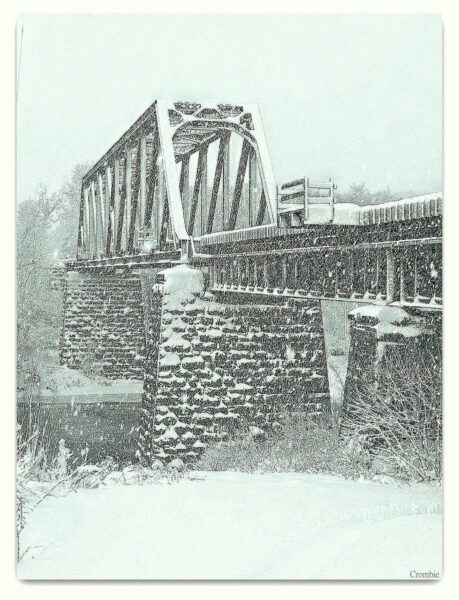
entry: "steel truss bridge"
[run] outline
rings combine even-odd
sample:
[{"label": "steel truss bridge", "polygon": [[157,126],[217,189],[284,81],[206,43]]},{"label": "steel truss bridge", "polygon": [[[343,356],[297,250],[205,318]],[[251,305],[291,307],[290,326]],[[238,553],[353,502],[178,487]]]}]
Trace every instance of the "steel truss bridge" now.
[{"label": "steel truss bridge", "polygon": [[282,299],[328,298],[398,305],[437,312],[442,309],[442,194],[433,194],[365,207],[335,202],[333,180],[318,182],[305,177],[276,186],[259,111],[256,106],[245,105],[155,101],[82,179],[77,256],[67,267],[78,270],[157,266],[186,261],[196,263],[207,275],[210,288],[216,293]]}]

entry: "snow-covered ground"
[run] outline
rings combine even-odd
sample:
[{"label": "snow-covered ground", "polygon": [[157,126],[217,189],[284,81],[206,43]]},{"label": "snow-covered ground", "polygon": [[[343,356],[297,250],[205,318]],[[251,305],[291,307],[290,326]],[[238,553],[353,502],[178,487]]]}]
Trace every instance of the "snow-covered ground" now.
[{"label": "snow-covered ground", "polygon": [[53,397],[58,398],[68,398],[69,400],[73,397],[80,402],[84,401],[85,396],[101,396],[101,401],[105,395],[107,400],[114,396],[141,396],[143,389],[143,381],[123,379],[112,380],[101,377],[91,378],[78,370],[72,369],[66,366],[53,366],[49,371],[40,390],[40,395],[41,399],[49,400]]},{"label": "snow-covered ground", "polygon": [[79,490],[63,497],[47,498],[35,510],[21,535],[21,548],[28,551],[18,566],[18,577],[24,579],[312,579],[379,579],[410,579],[410,572],[442,571],[442,544],[441,487],[345,480],[337,477],[303,474],[195,473],[174,484],[121,485]]}]

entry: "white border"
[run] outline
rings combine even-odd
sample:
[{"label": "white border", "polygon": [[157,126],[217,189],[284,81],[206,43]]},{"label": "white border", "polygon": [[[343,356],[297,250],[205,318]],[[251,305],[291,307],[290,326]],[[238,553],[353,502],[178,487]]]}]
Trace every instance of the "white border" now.
[{"label": "white border", "polygon": [[[71,0],[63,1],[19,0],[15,2],[3,2],[0,15],[1,111],[1,179],[2,231],[0,248],[2,281],[1,309],[2,323],[1,367],[2,435],[2,474],[1,515],[4,522],[0,562],[2,570],[1,589],[5,598],[78,598],[82,595],[125,599],[127,595],[181,594],[190,598],[211,595],[223,598],[244,593],[252,594],[261,593],[267,598],[285,594],[301,598],[310,593],[319,599],[330,594],[377,599],[394,593],[419,600],[432,595],[449,595],[455,585],[458,526],[457,477],[459,410],[454,374],[458,367],[458,332],[455,299],[459,297],[459,278],[456,273],[459,201],[456,195],[459,162],[458,125],[459,88],[457,78],[459,49],[458,0],[391,0],[379,1],[285,0],[281,2],[234,0],[220,8],[209,0],[158,2],[134,0],[124,3],[114,0]],[[15,354],[14,341],[15,329],[14,304],[15,274],[14,270],[15,220],[15,74],[15,30],[16,14],[29,12],[170,12],[241,12],[371,13],[438,13],[442,15],[444,29],[445,159],[444,165],[445,229],[445,277],[446,301],[445,354],[445,437],[447,450],[445,454],[446,478],[445,559],[444,580],[439,583],[313,583],[229,583],[183,584],[147,583],[22,583],[14,580],[14,440]],[[313,586],[314,590],[304,588]]]}]

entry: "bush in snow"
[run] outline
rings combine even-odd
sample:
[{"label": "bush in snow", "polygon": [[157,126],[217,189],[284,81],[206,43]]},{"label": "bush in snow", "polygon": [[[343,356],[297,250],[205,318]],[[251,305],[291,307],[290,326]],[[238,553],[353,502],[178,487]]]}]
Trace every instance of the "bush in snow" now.
[{"label": "bush in snow", "polygon": [[424,360],[407,360],[402,353],[392,353],[391,364],[382,364],[377,382],[364,385],[348,400],[342,420],[341,427],[344,436],[355,441],[362,447],[370,451],[373,457],[372,468],[375,473],[388,473],[404,479],[423,481],[440,480],[442,471],[442,433],[441,370],[438,357],[428,354]]},{"label": "bush in snow", "polygon": [[52,449],[49,445],[45,430],[39,427],[37,423],[31,423],[28,428],[23,430],[18,425],[17,436],[17,461],[16,502],[17,558],[21,559],[20,540],[20,534],[26,523],[29,515],[39,503],[65,483],[69,477],[69,465],[70,451],[66,448],[64,440],[60,440],[57,453],[54,459],[50,458]]},{"label": "bush in snow", "polygon": [[283,472],[301,472],[333,474],[353,478],[369,474],[368,454],[350,446],[340,438],[337,427],[327,421],[318,422],[303,416],[290,416],[276,432],[265,438],[241,432],[231,441],[218,443],[206,449],[197,467],[204,470],[213,470]]}]

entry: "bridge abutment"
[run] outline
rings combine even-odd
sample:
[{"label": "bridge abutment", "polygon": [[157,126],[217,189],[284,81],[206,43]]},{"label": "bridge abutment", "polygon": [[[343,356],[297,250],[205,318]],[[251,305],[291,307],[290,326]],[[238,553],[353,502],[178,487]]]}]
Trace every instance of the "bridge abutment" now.
[{"label": "bridge abutment", "polygon": [[330,403],[320,303],[315,300],[302,305],[236,304],[224,302],[205,292],[201,272],[185,265],[165,270],[162,290],[154,286],[151,299],[156,314],[161,313],[160,330],[150,329],[151,356],[146,365],[143,410],[139,447],[141,456],[148,461],[155,457],[167,461],[178,456],[185,461],[195,460],[210,443],[228,438],[237,428],[255,426],[267,432],[281,422],[289,413],[305,413],[318,416],[330,415]]}]

